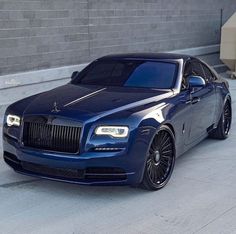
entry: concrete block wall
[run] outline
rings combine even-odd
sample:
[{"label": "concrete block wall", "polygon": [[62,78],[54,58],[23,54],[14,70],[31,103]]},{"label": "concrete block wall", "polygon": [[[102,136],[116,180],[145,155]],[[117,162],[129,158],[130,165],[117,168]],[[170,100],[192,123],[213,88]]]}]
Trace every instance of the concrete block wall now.
[{"label": "concrete block wall", "polygon": [[155,52],[218,44],[220,40],[220,28],[221,18],[220,9],[223,8],[223,23],[236,9],[236,0],[230,0],[190,0],[186,1],[180,0],[61,0],[0,0],[0,75],[72,65],[89,62],[93,59],[109,53],[134,52]]},{"label": "concrete block wall", "polygon": [[88,28],[88,3],[84,0],[9,0],[0,1],[0,75],[14,73],[24,71],[35,70],[66,65],[82,63],[89,60],[89,56],[88,47],[89,43]]},{"label": "concrete block wall", "polygon": [[220,37],[221,8],[225,8],[224,13],[226,18],[230,15],[232,9],[236,10],[236,1],[211,1],[207,0],[203,1],[195,1],[191,0],[187,1],[177,0],[168,1],[160,0],[121,0],[119,1],[101,0],[90,1],[89,7],[90,39],[90,54],[93,59],[102,54],[120,51],[142,51],[151,52],[173,50],[183,48],[190,48],[219,43]]}]

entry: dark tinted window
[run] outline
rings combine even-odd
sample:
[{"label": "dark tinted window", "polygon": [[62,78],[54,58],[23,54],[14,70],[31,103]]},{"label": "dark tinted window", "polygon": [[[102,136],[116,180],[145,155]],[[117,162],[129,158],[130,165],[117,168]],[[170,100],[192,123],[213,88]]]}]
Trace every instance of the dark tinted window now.
[{"label": "dark tinted window", "polygon": [[192,61],[188,61],[185,66],[183,78],[181,88],[182,91],[186,90],[188,87],[188,77],[192,75],[196,76],[200,76],[201,77],[207,82],[209,82],[210,78],[208,78],[212,76],[212,75],[210,71],[205,65],[201,63],[196,60],[190,60]]},{"label": "dark tinted window", "polygon": [[135,87],[168,89],[173,87],[175,80],[177,72],[177,64],[168,62],[144,61],[135,61],[123,60],[121,61],[98,61],[93,63],[80,73],[79,77],[72,83],[83,84],[99,85],[110,86],[116,86]]},{"label": "dark tinted window", "polygon": [[114,82],[117,77],[118,79],[123,76],[124,68],[124,64],[120,63],[116,63],[116,64],[107,62],[109,63],[103,62],[105,63],[97,63],[96,65],[92,66],[91,65],[91,69],[88,69],[87,73],[82,77],[81,82],[83,84],[96,84],[100,85],[105,84],[109,84],[113,78]]},{"label": "dark tinted window", "polygon": [[192,64],[192,75],[202,76],[200,77],[205,78],[205,75],[203,71],[202,67],[200,63],[196,61],[195,60]]},{"label": "dark tinted window", "polygon": [[186,78],[191,75],[192,75],[192,66],[191,62],[187,62],[185,66],[184,73],[184,77]]},{"label": "dark tinted window", "polygon": [[176,71],[176,65],[174,64],[169,63],[149,62],[144,62],[135,68],[135,69],[132,73],[129,78],[125,83],[125,86],[138,87],[146,87],[161,88],[165,89],[166,88],[171,88],[173,85],[173,83]]},{"label": "dark tinted window", "polygon": [[183,76],[182,82],[181,85],[181,90],[183,91],[187,89],[188,89],[188,80],[187,82],[188,76],[192,75],[192,66],[191,62],[187,62],[185,65]]},{"label": "dark tinted window", "polygon": [[211,81],[214,80],[214,76],[213,75],[209,69],[210,68],[207,68],[203,63],[202,65],[205,75],[205,77],[207,81]]}]

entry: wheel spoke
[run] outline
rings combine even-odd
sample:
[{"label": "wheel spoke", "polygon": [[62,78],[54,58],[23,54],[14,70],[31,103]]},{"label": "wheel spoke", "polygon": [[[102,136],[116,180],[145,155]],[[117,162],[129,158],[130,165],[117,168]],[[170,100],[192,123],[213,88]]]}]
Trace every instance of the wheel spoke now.
[{"label": "wheel spoke", "polygon": [[170,150],[168,150],[162,151],[162,154],[165,155],[171,155],[173,151],[172,150],[171,148]]},{"label": "wheel spoke", "polygon": [[156,181],[156,168],[154,164],[152,167],[153,179],[153,181]]},{"label": "wheel spoke", "polygon": [[157,167],[154,167],[154,181],[157,182],[158,178],[157,171],[158,173]]},{"label": "wheel spoke", "polygon": [[163,150],[171,148],[172,144],[173,143],[171,143],[161,146],[161,150],[163,151]]},{"label": "wheel spoke", "polygon": [[153,143],[150,148],[150,151],[155,152],[157,148],[156,147]]},{"label": "wheel spoke", "polygon": [[161,180],[163,178],[166,172],[165,167],[164,168],[161,164],[159,168],[159,169],[161,176]]},{"label": "wheel spoke", "polygon": [[168,162],[167,162],[163,160],[162,161],[161,159],[160,164],[164,166],[168,166],[169,165]]},{"label": "wheel spoke", "polygon": [[147,162],[148,171],[149,171],[152,165],[151,159],[150,158]]},{"label": "wheel spoke", "polygon": [[224,128],[225,134],[228,134],[230,129],[232,115],[231,117],[231,110],[229,102],[226,102],[224,109],[224,115],[223,113],[224,120],[223,125],[224,123]]},{"label": "wheel spoke", "polygon": [[167,133],[165,133],[161,142],[160,141],[160,145],[166,145],[169,140],[169,137]]},{"label": "wheel spoke", "polygon": [[161,173],[159,169],[157,171],[157,183],[158,181],[161,182]]},{"label": "wheel spoke", "polygon": [[162,155],[162,158],[168,160],[170,160],[172,157],[172,155],[167,156],[169,155]]}]

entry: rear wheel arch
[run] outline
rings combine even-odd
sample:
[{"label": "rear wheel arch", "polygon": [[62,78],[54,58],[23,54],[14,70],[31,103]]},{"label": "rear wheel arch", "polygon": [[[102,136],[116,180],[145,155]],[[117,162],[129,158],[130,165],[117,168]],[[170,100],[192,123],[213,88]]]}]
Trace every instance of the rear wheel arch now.
[{"label": "rear wheel arch", "polygon": [[230,103],[231,106],[232,100],[230,95],[227,95],[224,102],[225,104],[228,100]]},{"label": "rear wheel arch", "polygon": [[224,140],[225,139],[228,137],[232,121],[232,111],[231,100],[230,95],[227,95],[224,101],[224,103],[219,121],[217,124],[216,128],[212,130],[209,134],[210,137],[212,138]]},{"label": "rear wheel arch", "polygon": [[223,106],[221,114],[222,114],[223,110],[224,112],[224,107],[227,102],[229,102],[230,106],[231,114],[232,112],[232,102],[231,95],[229,94],[227,94],[224,100]]}]

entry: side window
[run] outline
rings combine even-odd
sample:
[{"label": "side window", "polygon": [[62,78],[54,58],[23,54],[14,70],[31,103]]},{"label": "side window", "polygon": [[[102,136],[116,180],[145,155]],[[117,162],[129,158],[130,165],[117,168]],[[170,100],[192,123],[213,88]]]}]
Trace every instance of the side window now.
[{"label": "side window", "polygon": [[205,74],[201,65],[198,61],[194,61],[193,64],[193,75],[200,76],[204,79],[205,79]]},{"label": "side window", "polygon": [[183,78],[181,86],[181,91],[183,91],[187,89],[188,87],[188,82],[187,78],[191,75],[199,76],[203,78],[206,82],[207,83],[208,83],[210,79],[209,78],[209,72],[211,71],[208,71],[207,76],[205,70],[203,68],[202,64],[196,60],[190,60],[192,61],[188,61],[185,66]]},{"label": "side window", "polygon": [[203,64],[202,65],[205,75],[206,79],[209,83],[210,80],[211,82],[215,80],[215,78],[211,71],[210,71],[208,67]]},{"label": "side window", "polygon": [[188,76],[192,75],[192,66],[191,62],[187,62],[185,66],[184,72],[184,76],[185,80]]},{"label": "side window", "polygon": [[188,83],[187,79],[189,75],[190,76],[192,73],[192,67],[191,62],[187,61],[189,62],[186,62],[184,70],[183,77],[181,85],[181,91],[186,91],[184,90],[188,89]]}]

